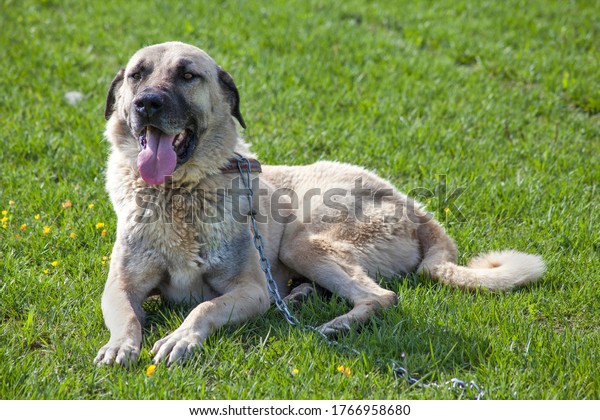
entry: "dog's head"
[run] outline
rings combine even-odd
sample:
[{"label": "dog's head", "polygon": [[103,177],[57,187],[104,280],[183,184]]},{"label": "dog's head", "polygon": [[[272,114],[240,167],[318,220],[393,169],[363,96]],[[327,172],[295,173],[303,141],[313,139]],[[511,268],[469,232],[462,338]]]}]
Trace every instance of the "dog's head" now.
[{"label": "dog's head", "polygon": [[107,133],[114,145],[131,158],[135,157],[140,175],[147,184],[161,184],[179,168],[189,162],[197,164],[201,161],[214,161],[233,147],[237,136],[233,116],[244,129],[245,124],[239,109],[239,95],[235,83],[229,74],[221,68],[203,51],[193,46],[177,42],[170,42],[142,48],[132,57],[126,67],[118,72],[109,89],[106,102],[105,117],[109,122]]}]

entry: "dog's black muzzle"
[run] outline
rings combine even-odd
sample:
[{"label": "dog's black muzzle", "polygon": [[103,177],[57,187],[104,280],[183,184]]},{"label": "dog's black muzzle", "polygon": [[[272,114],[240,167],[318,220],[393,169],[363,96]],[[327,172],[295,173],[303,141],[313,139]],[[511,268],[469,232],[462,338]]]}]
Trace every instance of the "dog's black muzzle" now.
[{"label": "dog's black muzzle", "polygon": [[137,113],[138,117],[148,120],[148,123],[154,117],[162,111],[164,107],[164,100],[163,95],[159,93],[154,91],[146,91],[134,99],[133,103],[135,112]]},{"label": "dog's black muzzle", "polygon": [[176,134],[187,128],[190,128],[190,121],[188,121],[188,114],[184,112],[185,108],[184,101],[175,94],[167,90],[156,87],[144,89],[135,96],[131,104],[131,108],[130,127],[135,135],[139,135],[141,131],[148,126],[153,126],[169,134]]}]

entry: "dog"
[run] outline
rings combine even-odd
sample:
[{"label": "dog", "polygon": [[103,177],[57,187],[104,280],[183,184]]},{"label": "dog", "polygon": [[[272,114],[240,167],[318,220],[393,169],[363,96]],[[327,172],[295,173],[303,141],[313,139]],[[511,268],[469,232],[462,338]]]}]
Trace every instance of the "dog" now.
[{"label": "dog", "polygon": [[[240,95],[232,77],[205,52],[193,46],[177,42],[169,42],[140,49],[116,75],[107,94],[105,116],[107,122],[105,134],[111,147],[106,174],[106,187],[117,215],[116,239],[101,305],[105,322],[110,332],[110,341],[99,350],[95,363],[129,365],[139,359],[144,318],[143,302],[154,293],[169,301],[190,303],[195,306],[177,329],[155,343],[151,351],[154,362],[171,364],[189,358],[213,331],[227,324],[242,323],[262,314],[270,307],[271,300],[248,214],[253,214],[278,291],[289,302],[301,301],[314,290],[314,284],[350,301],[352,309],[319,327],[324,334],[336,334],[368,320],[375,314],[396,304],[396,294],[379,286],[374,277],[418,272],[448,285],[468,289],[508,290],[540,279],[546,267],[539,256],[509,250],[481,255],[464,267],[456,264],[457,250],[453,240],[422,206],[373,173],[354,165],[323,161],[305,166],[260,166],[239,133],[246,126],[240,110]],[[299,285],[290,291],[290,278]],[[241,181],[245,176],[250,183],[247,189]]]}]

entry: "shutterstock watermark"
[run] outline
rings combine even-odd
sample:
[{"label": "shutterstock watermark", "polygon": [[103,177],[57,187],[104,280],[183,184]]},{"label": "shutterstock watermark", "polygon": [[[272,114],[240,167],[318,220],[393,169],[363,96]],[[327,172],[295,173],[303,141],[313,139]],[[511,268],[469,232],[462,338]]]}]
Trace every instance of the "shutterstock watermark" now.
[{"label": "shutterstock watermark", "polygon": [[[423,210],[417,211],[419,202],[427,205],[427,211],[437,212],[442,219],[462,222],[466,220],[458,204],[459,197],[464,192],[464,188],[457,188],[448,192],[447,175],[438,175],[435,189],[415,188],[404,194],[389,188],[374,189],[365,186],[363,178],[356,178],[351,188],[338,187],[325,189],[317,187],[299,190],[288,188],[279,188],[271,190],[257,178],[252,180],[252,193],[255,206],[252,212],[258,223],[290,223],[299,221],[305,224],[317,223],[332,224],[351,222],[371,223],[376,219],[388,224],[407,218],[416,223],[424,223],[430,219],[422,217]],[[251,210],[248,204],[249,190],[245,187],[241,177],[234,177],[228,187],[215,189],[187,188],[175,185],[171,177],[167,177],[163,185],[146,187],[136,193],[135,198],[138,209],[135,222],[144,224],[160,222],[169,224],[175,221],[186,224],[203,223],[221,223],[229,219],[246,224]]]}]

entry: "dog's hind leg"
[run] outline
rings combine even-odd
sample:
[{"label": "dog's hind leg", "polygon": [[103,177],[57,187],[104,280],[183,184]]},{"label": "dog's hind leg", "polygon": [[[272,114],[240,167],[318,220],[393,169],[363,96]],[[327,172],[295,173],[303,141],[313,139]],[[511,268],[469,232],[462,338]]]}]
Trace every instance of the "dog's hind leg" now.
[{"label": "dog's hind leg", "polygon": [[365,323],[378,311],[392,306],[396,301],[396,294],[391,291],[381,288],[366,272],[353,255],[346,252],[337,252],[333,246],[324,246],[323,239],[313,239],[303,235],[299,237],[295,237],[292,244],[286,244],[280,255],[281,261],[293,270],[322,287],[350,301],[354,307],[347,313],[337,317],[319,327],[320,331],[326,334],[333,334],[350,329],[351,325]]},{"label": "dog's hind leg", "polygon": [[315,285],[309,282],[305,282],[293,288],[290,292],[284,299],[286,303],[291,305],[298,304],[305,302],[309,297],[315,293]]}]

